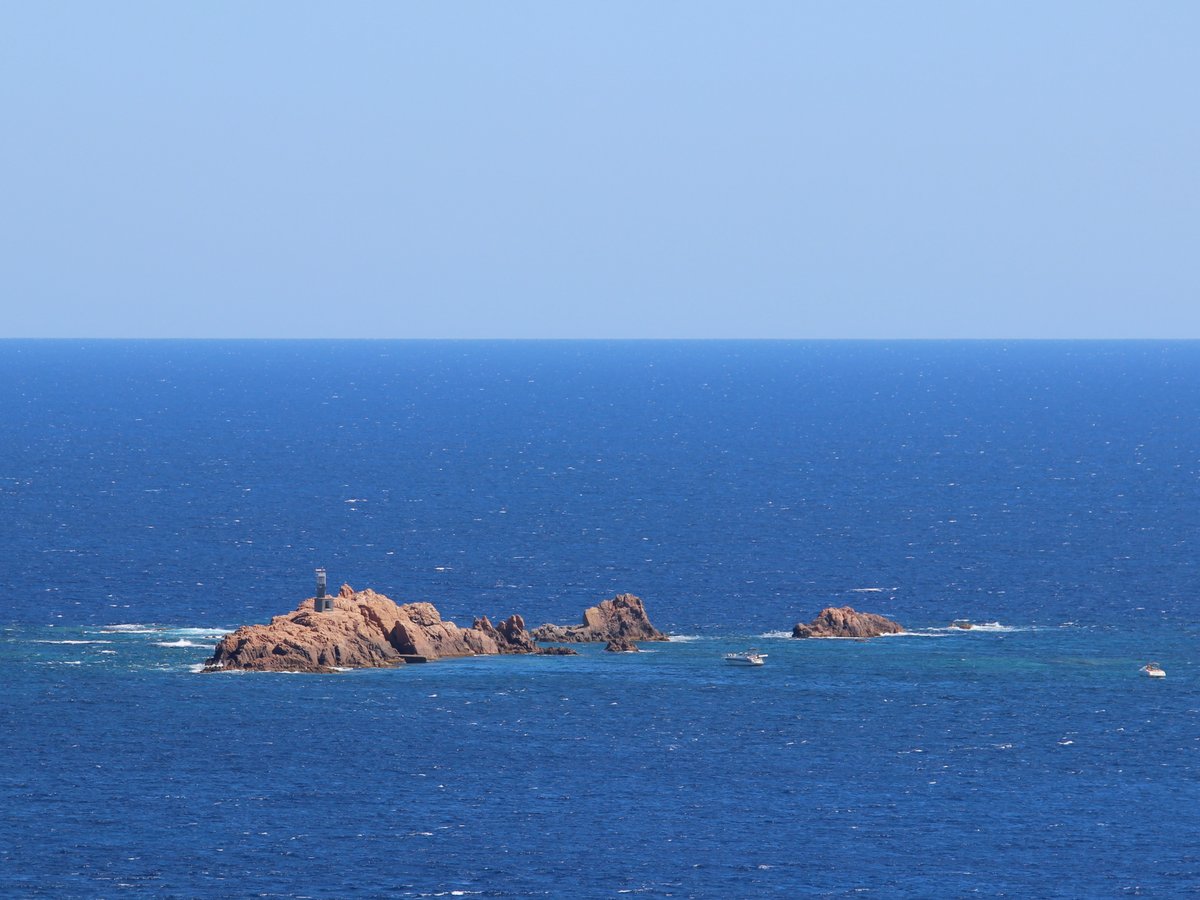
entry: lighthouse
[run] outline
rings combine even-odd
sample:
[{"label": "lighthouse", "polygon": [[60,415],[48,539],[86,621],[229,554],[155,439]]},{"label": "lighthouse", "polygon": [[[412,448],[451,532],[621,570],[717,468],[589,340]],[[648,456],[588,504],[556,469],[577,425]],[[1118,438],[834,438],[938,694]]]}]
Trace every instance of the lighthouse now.
[{"label": "lighthouse", "polygon": [[328,611],[332,610],[334,606],[332,598],[326,596],[327,583],[326,576],[326,571],[323,567],[315,569],[316,581],[316,589],[314,601],[314,611],[319,612]]}]

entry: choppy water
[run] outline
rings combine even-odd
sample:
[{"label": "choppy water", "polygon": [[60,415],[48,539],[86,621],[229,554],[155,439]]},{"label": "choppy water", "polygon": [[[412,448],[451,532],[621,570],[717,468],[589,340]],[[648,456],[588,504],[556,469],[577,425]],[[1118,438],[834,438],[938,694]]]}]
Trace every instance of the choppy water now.
[{"label": "choppy water", "polygon": [[[1200,711],[1196,550],[1200,491],[1200,345],[1189,343],[787,343],[0,342],[0,535],[3,539],[0,732],[0,895],[511,896],[844,896],[1163,896],[1200,892]],[[325,677],[194,674],[222,630],[288,610],[308,592],[316,564],[335,581],[435,603],[451,619],[521,612],[530,622],[575,620],[583,607],[621,590],[642,595],[656,624],[685,639],[638,654],[479,659]],[[843,602],[893,617],[918,633],[866,642],[788,640],[792,623]],[[723,666],[721,654],[753,644],[770,654],[761,670]],[[944,627],[960,616],[997,625],[964,633]],[[1151,682],[1136,671],[1152,658],[1169,677]]]}]

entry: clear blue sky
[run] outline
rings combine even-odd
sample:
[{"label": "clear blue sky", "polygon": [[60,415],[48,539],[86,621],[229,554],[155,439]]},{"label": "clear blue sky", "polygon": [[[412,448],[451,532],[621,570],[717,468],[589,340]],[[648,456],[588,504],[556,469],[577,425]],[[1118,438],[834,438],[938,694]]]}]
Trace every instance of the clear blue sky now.
[{"label": "clear blue sky", "polygon": [[12,2],[0,6],[0,337],[1200,337],[1200,2],[557,2]]}]

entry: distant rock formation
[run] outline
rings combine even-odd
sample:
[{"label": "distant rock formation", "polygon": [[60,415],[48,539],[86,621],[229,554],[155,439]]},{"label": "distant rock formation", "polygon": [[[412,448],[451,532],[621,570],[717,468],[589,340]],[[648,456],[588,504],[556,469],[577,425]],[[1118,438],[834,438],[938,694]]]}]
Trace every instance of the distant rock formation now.
[{"label": "distant rock formation", "polygon": [[526,630],[523,618],[518,615],[513,615],[494,627],[486,616],[475,619],[472,628],[492,638],[498,647],[498,652],[503,654],[530,653],[537,653],[541,650]]},{"label": "distant rock formation", "polygon": [[539,655],[579,655],[577,651],[571,648],[563,646],[551,646],[542,648],[537,651]]},{"label": "distant rock formation", "polygon": [[274,617],[268,625],[243,626],[220,640],[212,657],[205,663],[205,672],[226,669],[326,673],[341,668],[387,667],[444,658],[489,654],[541,653],[516,614],[494,626],[486,617],[478,619],[469,630],[442,620],[436,607],[425,602],[400,605],[373,590],[356,591],[344,584],[330,611],[315,612],[313,599],[304,600],[291,614]]},{"label": "distant rock formation", "polygon": [[640,652],[636,643],[631,640],[620,638],[607,641],[605,648],[605,652]]},{"label": "distant rock formation", "polygon": [[793,638],[824,637],[839,637],[866,638],[903,632],[904,628],[898,623],[876,614],[858,612],[850,606],[837,608],[830,607],[822,610],[810,624],[799,623],[794,626],[792,634]]},{"label": "distant rock formation", "polygon": [[669,637],[655,628],[648,619],[642,602],[636,595],[622,594],[585,610],[582,624],[567,626],[545,624],[533,630],[532,637],[538,641],[557,643],[606,642],[617,640],[627,642],[644,641],[668,641]]}]

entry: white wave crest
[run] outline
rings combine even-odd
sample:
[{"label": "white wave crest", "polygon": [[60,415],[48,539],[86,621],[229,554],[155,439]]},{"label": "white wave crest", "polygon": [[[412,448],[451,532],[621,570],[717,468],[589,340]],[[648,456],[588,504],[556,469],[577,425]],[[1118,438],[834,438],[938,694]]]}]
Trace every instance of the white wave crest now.
[{"label": "white wave crest", "polygon": [[970,628],[963,628],[955,626],[937,627],[922,629],[913,633],[925,636],[943,636],[959,634],[982,633],[1007,633],[1030,632],[1042,630],[1044,626],[1025,626],[1005,625],[998,622],[986,622],[984,623],[973,623]]},{"label": "white wave crest", "polygon": [[942,638],[948,636],[948,631],[958,629],[950,629],[946,630],[940,629],[935,630],[911,631],[905,631],[880,635],[880,637],[888,638],[909,637],[934,638]]},{"label": "white wave crest", "polygon": [[213,627],[168,627],[162,630],[166,633],[175,636],[186,637],[220,638],[229,633],[232,629],[228,629]]},{"label": "white wave crest", "polygon": [[812,635],[804,640],[851,641],[864,641],[869,640],[872,638],[837,635]]},{"label": "white wave crest", "polygon": [[759,637],[764,638],[775,639],[792,638],[793,636],[791,631],[776,630],[762,633]]},{"label": "white wave crest", "polygon": [[159,642],[155,642],[155,646],[177,648],[207,648],[209,645],[205,643],[199,643],[180,638],[180,639],[175,641]]},{"label": "white wave crest", "polygon": [[99,644],[111,644],[113,641],[103,640],[36,640],[32,643],[47,644],[74,645]]},{"label": "white wave crest", "polygon": [[[195,672],[209,674],[234,675],[241,676],[258,676],[263,677],[281,675],[296,676],[313,674],[303,670],[267,670],[245,669],[218,665],[208,668],[203,664],[190,664],[186,667]],[[161,666],[165,670],[170,670],[172,666]]]},{"label": "white wave crest", "polygon": [[190,638],[219,639],[229,633],[231,629],[215,626],[204,627],[184,626],[173,626],[157,624],[126,623],[102,626],[98,631],[92,631],[86,633],[97,634],[140,635],[145,634],[166,636],[186,639]]}]

